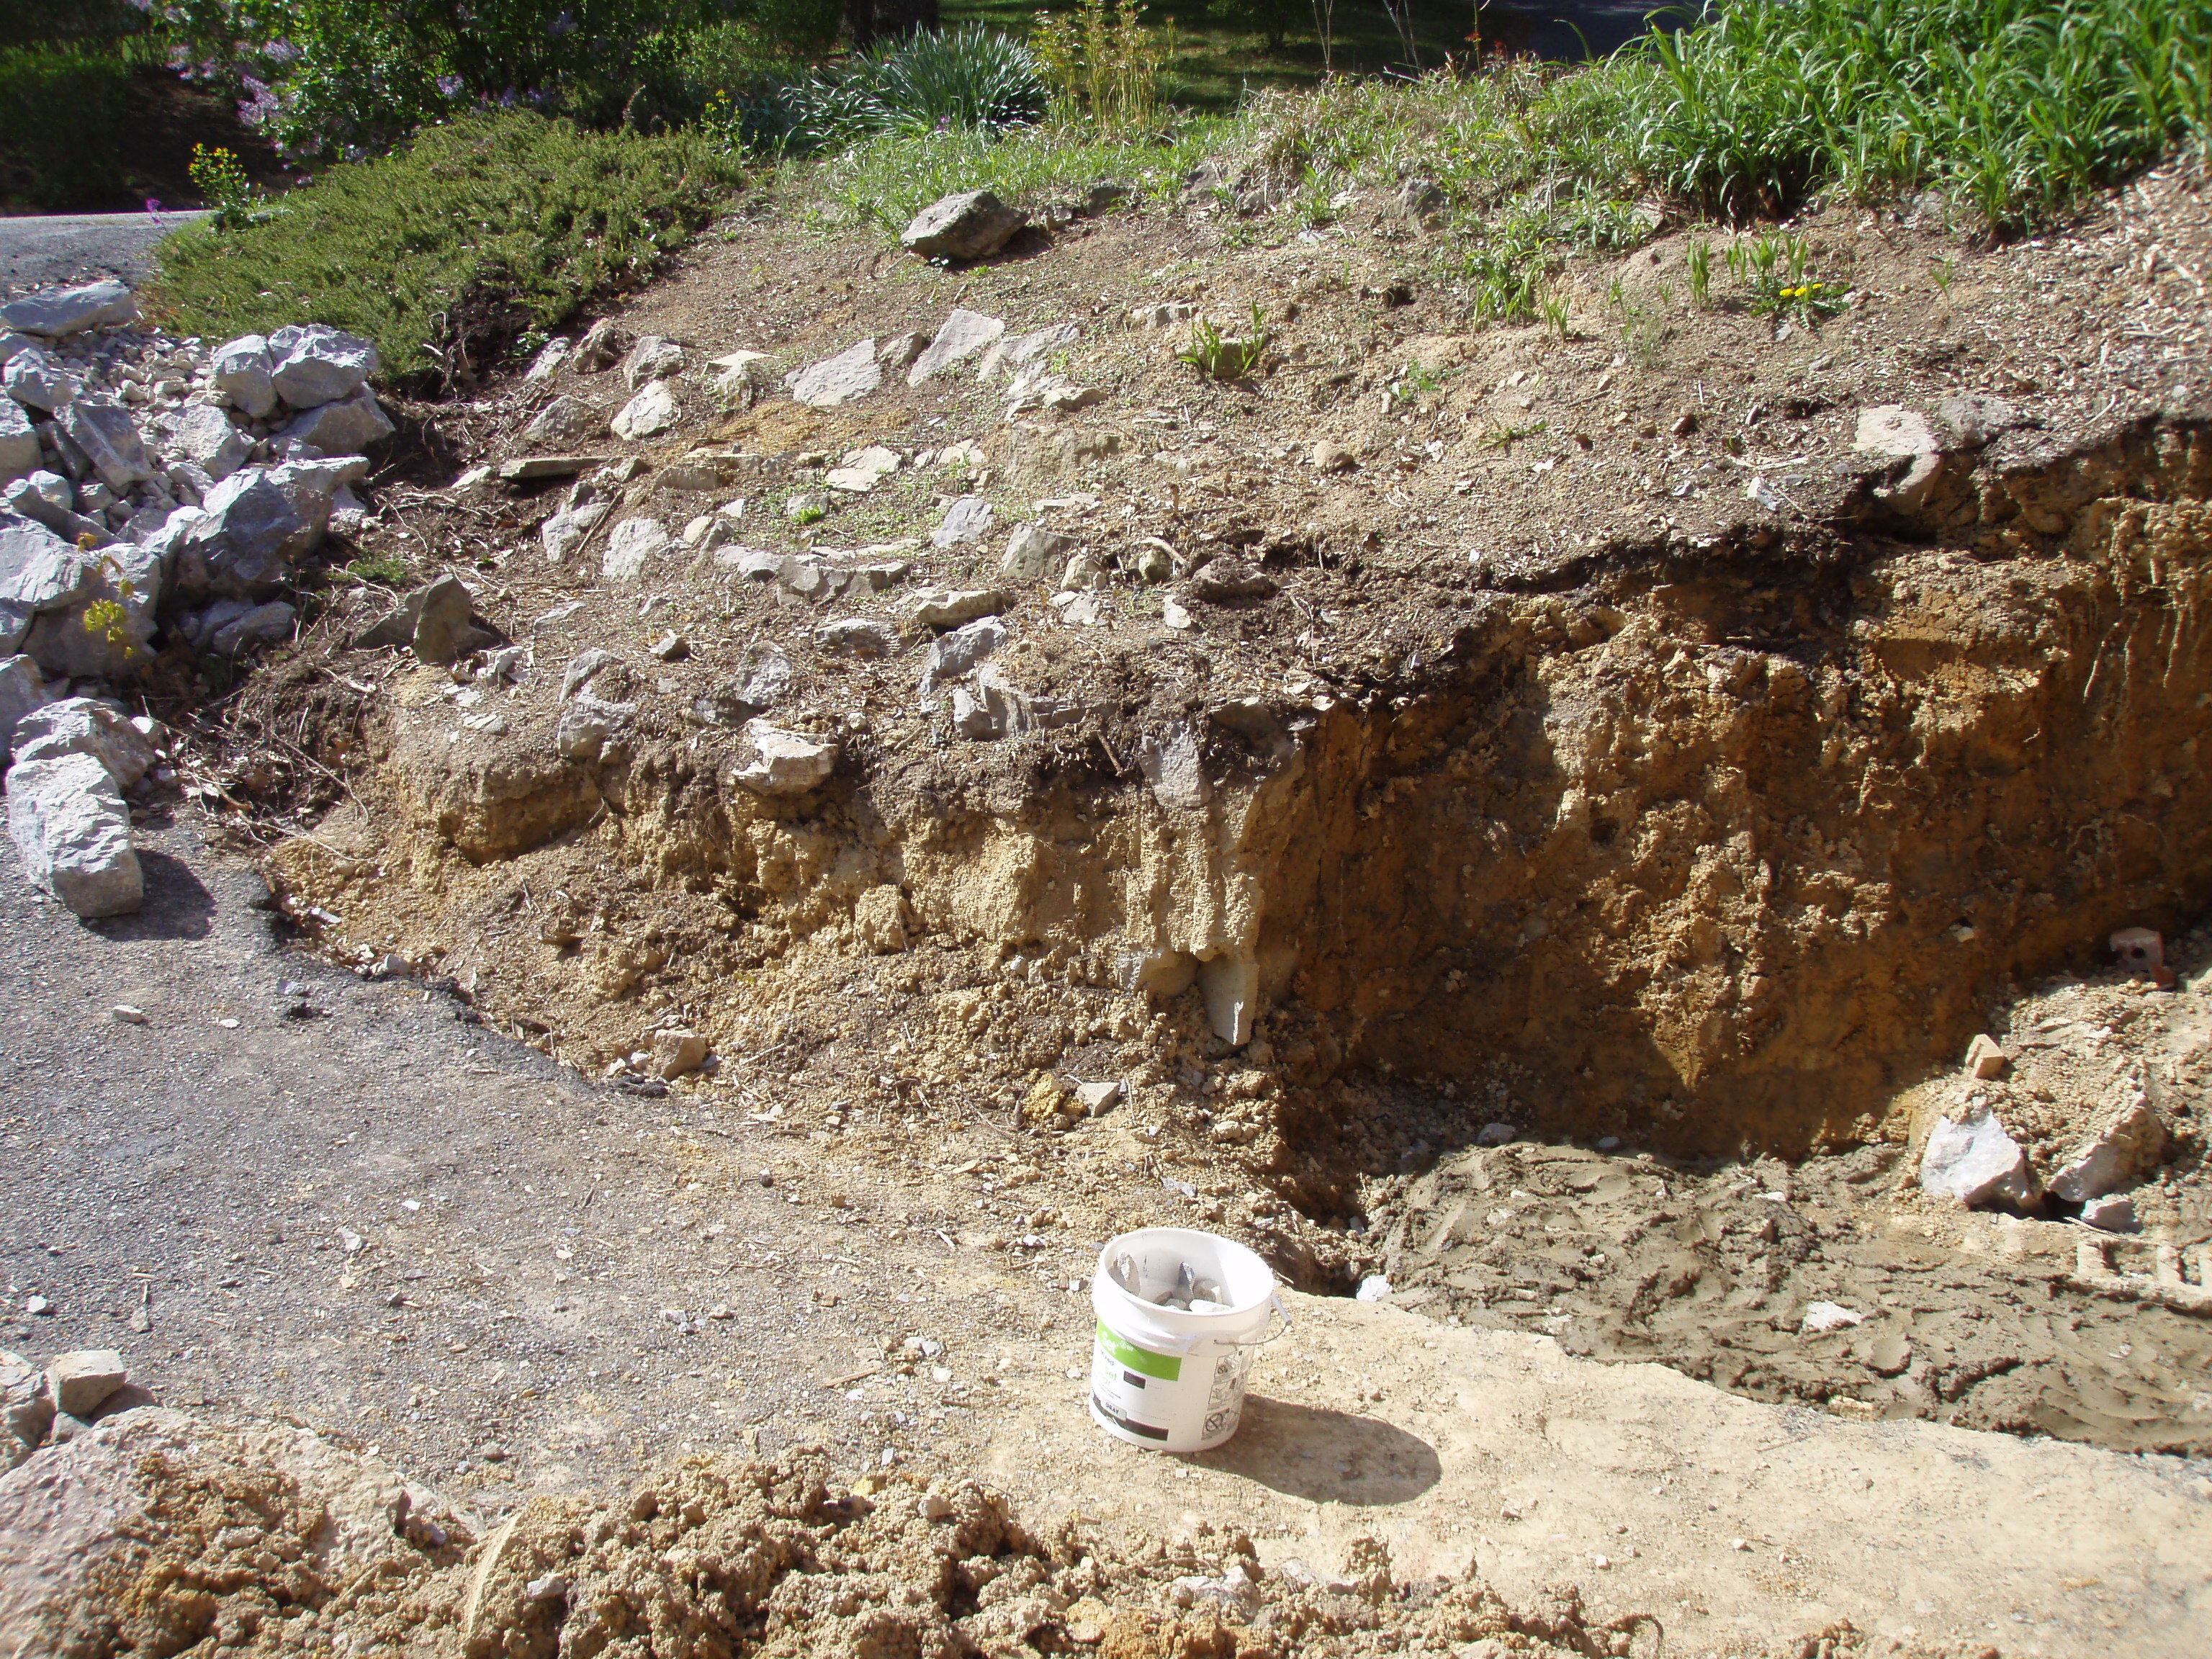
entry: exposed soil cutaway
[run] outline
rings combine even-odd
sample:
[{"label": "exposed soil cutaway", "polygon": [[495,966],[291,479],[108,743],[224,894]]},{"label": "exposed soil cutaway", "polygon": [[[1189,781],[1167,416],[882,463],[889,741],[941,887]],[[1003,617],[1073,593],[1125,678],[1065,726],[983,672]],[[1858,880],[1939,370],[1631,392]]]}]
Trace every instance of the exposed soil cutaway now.
[{"label": "exposed soil cutaway", "polygon": [[[371,614],[339,607],[299,682],[352,688],[336,720],[301,722],[314,760],[351,771],[356,799],[275,850],[270,868],[298,920],[364,959],[392,951],[457,984],[507,1030],[640,1087],[655,1032],[704,1033],[722,1071],[672,1083],[831,1140],[854,1125],[1006,1117],[1010,1133],[1092,1134],[1067,1085],[1119,1080],[1124,1121],[1209,1222],[1250,1235],[1299,1283],[1346,1288],[1407,1247],[1369,1226],[1426,1212],[1387,1186],[1498,1120],[1547,1139],[1609,1137],[1675,1160],[1808,1156],[1910,1139],[1915,1085],[1946,1069],[2032,975],[2086,969],[2116,926],[2185,927],[2212,877],[2197,749],[2212,696],[2199,629],[2212,443],[2186,392],[2091,403],[2095,375],[2035,404],[2019,375],[1954,373],[1963,349],[1899,317],[1838,326],[1908,378],[1817,398],[1765,319],[1708,318],[1702,366],[1643,374],[1534,330],[1462,338],[1347,276],[1299,277],[1296,331],[1264,385],[1194,387],[1165,341],[1114,314],[1157,227],[1100,227],[1021,265],[962,278],[1025,326],[1104,313],[1076,364],[1114,395],[1066,416],[998,420],[990,386],[903,389],[830,411],[772,399],[606,478],[608,525],[550,559],[532,532],[568,498],[524,490],[466,512],[485,552],[478,610],[528,654],[520,683],[335,651]],[[935,281],[751,226],[633,319],[720,347],[750,282],[742,337],[800,363],[939,314]],[[1846,1343],[1812,1382],[1687,1353],[1638,1291],[1577,1315],[1573,1344],[1622,1358],[1655,1352],[1747,1390],[1948,1416],[1993,1372],[1870,1398]],[[915,680],[944,626],[919,619],[922,583],[988,599],[1008,635],[966,706]],[[717,714],[769,653],[784,662],[774,723],[837,754],[826,781],[762,793],[742,723]],[[1700,1284],[1790,1335],[1811,1279],[1685,1239]],[[703,525],[732,495],[744,549],[669,541],[641,573],[601,562],[610,525]],[[841,442],[898,444],[882,486],[797,520]],[[2196,1406],[2178,1395],[2125,1429],[2075,1415],[2110,1444],[2197,1445]],[[999,533],[1019,516],[1065,532],[1066,567],[1010,579]],[[1830,257],[1874,286],[1926,257],[1829,226]],[[1905,409],[1943,410],[1940,446],[1870,459],[1866,432]],[[609,410],[625,392],[574,374],[489,416],[510,443],[555,391]],[[1359,470],[1325,487],[1288,461],[1316,428],[1351,441]],[[1994,257],[1972,279],[2002,307],[2069,277]],[[960,496],[1000,508],[988,544],[919,540]],[[841,654],[824,623],[879,622],[890,654]],[[2181,1091],[2169,1169],[2193,1182],[2201,1150]],[[1564,434],[1514,457],[1540,384]],[[1617,1239],[1602,1279],[1679,1272]],[[1696,380],[1735,350],[1744,364],[1724,412]],[[2043,1407],[1988,1398],[1973,1420],[2034,1428]],[[2093,1079],[2051,1103],[2057,1133],[2092,1109]],[[774,308],[815,277],[829,309],[811,320]],[[1413,1279],[1466,1316],[1491,1292]],[[1735,1176],[1684,1164],[1733,1216]],[[1404,364],[1435,362],[1434,392],[1406,393]],[[567,726],[587,684],[605,732]],[[1675,406],[1671,447],[1644,415]],[[2203,1370],[2178,1340],[2176,1378]]]}]

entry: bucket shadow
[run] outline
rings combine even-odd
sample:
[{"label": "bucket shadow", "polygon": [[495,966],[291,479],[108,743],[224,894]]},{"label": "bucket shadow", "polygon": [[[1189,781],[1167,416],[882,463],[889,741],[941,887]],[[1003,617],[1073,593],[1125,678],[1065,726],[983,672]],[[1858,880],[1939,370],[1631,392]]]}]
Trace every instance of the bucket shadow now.
[{"label": "bucket shadow", "polygon": [[1406,1502],[1437,1485],[1442,1472],[1436,1449],[1417,1437],[1379,1419],[1253,1395],[1248,1397],[1237,1433],[1224,1446],[1189,1456],[1195,1464],[1244,1478],[1282,1493],[1311,1501],[1372,1506]]}]

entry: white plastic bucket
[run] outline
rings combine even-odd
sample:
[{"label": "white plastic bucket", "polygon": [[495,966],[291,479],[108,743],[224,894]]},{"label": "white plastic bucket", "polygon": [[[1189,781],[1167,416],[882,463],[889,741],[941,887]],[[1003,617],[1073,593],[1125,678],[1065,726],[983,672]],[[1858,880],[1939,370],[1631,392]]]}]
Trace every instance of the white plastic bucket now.
[{"label": "white plastic bucket", "polygon": [[[1291,1322],[1279,1299],[1274,1274],[1255,1254],[1234,1241],[1195,1231],[1153,1227],[1116,1237],[1102,1251],[1091,1288],[1096,1322],[1089,1408],[1095,1421],[1110,1436],[1142,1448],[1181,1453],[1207,1449],[1226,1442],[1237,1429],[1254,1352],[1274,1314]],[[1186,1263],[1194,1276],[1216,1279],[1228,1304],[1221,1311],[1192,1312],[1160,1306],[1145,1298],[1173,1290]],[[1132,1296],[1115,1281],[1112,1264],[1126,1255],[1136,1267],[1140,1294]]]}]

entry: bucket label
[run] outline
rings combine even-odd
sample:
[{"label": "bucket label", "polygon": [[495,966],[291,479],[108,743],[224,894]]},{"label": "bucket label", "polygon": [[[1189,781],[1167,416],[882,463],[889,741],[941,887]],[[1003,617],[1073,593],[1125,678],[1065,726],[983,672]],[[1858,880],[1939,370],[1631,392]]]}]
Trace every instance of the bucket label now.
[{"label": "bucket label", "polygon": [[1135,1346],[1100,1321],[1097,1326],[1097,1340],[1122,1369],[1170,1383],[1181,1379],[1182,1362],[1179,1357],[1155,1353]]}]

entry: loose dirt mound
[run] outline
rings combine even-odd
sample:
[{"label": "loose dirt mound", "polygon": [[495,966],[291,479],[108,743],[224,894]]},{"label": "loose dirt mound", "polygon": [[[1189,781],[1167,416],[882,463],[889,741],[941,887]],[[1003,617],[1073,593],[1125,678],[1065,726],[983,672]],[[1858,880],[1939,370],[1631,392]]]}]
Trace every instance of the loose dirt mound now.
[{"label": "loose dirt mound", "polygon": [[[1290,1563],[1263,1571],[1249,1538],[1204,1526],[1177,1540],[1103,1540],[1070,1522],[1043,1535],[1026,1529],[1001,1499],[970,1484],[927,1491],[912,1480],[866,1478],[840,1491],[820,1457],[804,1454],[770,1464],[696,1458],[656,1471],[617,1504],[538,1497],[479,1539],[432,1493],[404,1487],[389,1471],[295,1431],[222,1427],[158,1409],[117,1418],[0,1480],[0,1650],[23,1659],[218,1650],[253,1655],[381,1652],[516,1659],[697,1659],[728,1655],[851,1656],[851,1659],[955,1659],[955,1656],[1094,1653],[1113,1659],[1267,1659],[1293,1653],[1361,1656],[1436,1650],[1601,1659],[1663,1651],[1663,1631],[1649,1614],[1599,1619],[1570,1585],[1515,1607],[1475,1577],[1400,1582],[1382,1545],[1355,1540],[1338,1574]],[[1835,1659],[1869,1650],[1846,1625],[1759,1650]],[[1924,1650],[1884,1641],[1883,1653]]]}]

